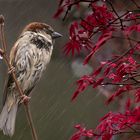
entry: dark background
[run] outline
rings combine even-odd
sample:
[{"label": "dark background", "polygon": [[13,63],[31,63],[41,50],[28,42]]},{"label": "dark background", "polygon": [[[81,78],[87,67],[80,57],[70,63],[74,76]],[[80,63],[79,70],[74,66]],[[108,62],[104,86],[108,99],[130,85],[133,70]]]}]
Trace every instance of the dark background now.
[{"label": "dark background", "polygon": [[[101,95],[90,89],[85,92],[87,92],[80,95],[74,103],[70,101],[72,94],[75,89],[75,82],[78,78],[74,73],[75,67],[72,67],[72,60],[75,60],[75,58],[64,57],[62,49],[64,45],[68,39],[68,24],[64,25],[61,21],[53,18],[53,14],[56,12],[57,6],[57,0],[0,0],[0,14],[3,14],[5,17],[5,32],[7,39],[8,48],[9,52],[12,46],[21,32],[25,25],[33,21],[37,21],[44,22],[49,24],[57,31],[63,34],[63,38],[57,40],[55,45],[53,54],[51,62],[49,65],[47,70],[42,79],[35,89],[34,89],[30,103],[31,105],[31,110],[33,117],[34,122],[39,136],[39,140],[68,140],[75,130],[73,126],[78,123],[81,123],[89,128],[94,128],[98,123],[98,119],[107,111],[108,107],[104,108],[104,99]],[[31,138],[30,130],[27,122],[23,107],[20,107],[17,115],[16,128],[14,136],[11,140],[30,140]],[[6,78],[6,67],[2,60],[0,60],[0,102],[2,99],[4,81]],[[9,140],[10,138],[6,136],[5,137],[1,131],[0,134],[0,140]],[[76,70],[80,72],[78,65],[76,63]]]}]

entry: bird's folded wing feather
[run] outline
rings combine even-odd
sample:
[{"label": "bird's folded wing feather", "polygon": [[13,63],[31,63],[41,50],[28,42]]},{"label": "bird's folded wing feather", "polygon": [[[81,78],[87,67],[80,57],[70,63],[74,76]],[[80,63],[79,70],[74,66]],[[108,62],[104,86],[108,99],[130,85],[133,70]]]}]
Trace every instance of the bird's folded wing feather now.
[{"label": "bird's folded wing feather", "polygon": [[[16,78],[18,79],[22,73],[23,74],[26,70],[26,63],[24,63],[25,59],[25,56],[23,51],[22,53],[22,48],[26,46],[20,46],[17,44],[16,43],[12,49],[11,48],[10,57],[10,62],[13,67],[15,71]],[[14,83],[13,77],[11,73],[8,73],[8,77],[5,83],[3,97],[3,104],[4,106],[7,96],[7,94],[9,94],[13,91],[11,90],[15,90],[13,85]]]}]

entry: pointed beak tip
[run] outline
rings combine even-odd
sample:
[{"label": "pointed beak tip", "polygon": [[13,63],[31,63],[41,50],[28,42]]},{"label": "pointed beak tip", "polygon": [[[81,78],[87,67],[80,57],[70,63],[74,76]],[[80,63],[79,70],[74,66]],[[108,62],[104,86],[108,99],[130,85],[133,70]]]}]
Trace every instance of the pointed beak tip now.
[{"label": "pointed beak tip", "polygon": [[58,38],[63,36],[63,35],[57,32],[54,32],[52,36],[54,38]]}]

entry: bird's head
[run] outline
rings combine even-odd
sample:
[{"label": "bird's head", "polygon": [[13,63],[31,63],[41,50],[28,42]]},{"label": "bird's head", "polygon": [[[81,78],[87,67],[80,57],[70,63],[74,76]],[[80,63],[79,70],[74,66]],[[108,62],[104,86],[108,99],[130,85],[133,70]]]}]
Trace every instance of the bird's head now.
[{"label": "bird's head", "polygon": [[37,22],[33,22],[29,24],[25,27],[24,31],[30,31],[38,33],[38,32],[47,34],[47,35],[51,36],[52,39],[55,39],[63,36],[59,33],[54,31],[52,27],[51,26],[44,23]]}]

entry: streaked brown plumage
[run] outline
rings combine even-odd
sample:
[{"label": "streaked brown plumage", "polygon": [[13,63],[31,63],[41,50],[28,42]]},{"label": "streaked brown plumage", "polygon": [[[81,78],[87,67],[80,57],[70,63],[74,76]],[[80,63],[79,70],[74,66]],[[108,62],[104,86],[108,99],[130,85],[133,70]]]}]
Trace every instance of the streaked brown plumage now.
[{"label": "streaked brown plumage", "polygon": [[[34,22],[26,26],[18,39],[15,44],[12,48],[10,54],[10,62],[15,69],[15,72],[17,80],[25,95],[29,95],[31,91],[35,86],[36,84],[40,79],[43,73],[46,69],[47,65],[49,62],[52,54],[54,41],[55,38],[61,37],[61,34],[58,33],[53,31],[52,27],[44,23]],[[15,86],[15,84],[11,74],[10,73],[7,81],[7,85],[6,83],[5,88],[3,102],[3,108],[0,117],[0,129],[4,131],[2,132],[6,135],[12,136],[14,134],[15,126],[16,113],[21,99],[17,90]]]}]

